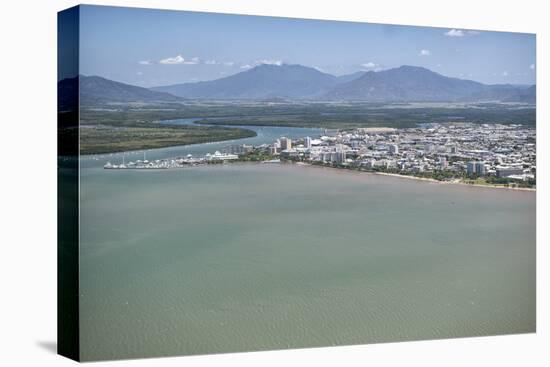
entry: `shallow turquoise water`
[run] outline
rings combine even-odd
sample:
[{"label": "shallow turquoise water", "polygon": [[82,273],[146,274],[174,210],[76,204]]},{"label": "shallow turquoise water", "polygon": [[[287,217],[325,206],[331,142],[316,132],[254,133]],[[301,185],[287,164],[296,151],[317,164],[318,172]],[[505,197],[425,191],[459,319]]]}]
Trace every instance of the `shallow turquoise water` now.
[{"label": "shallow turquoise water", "polygon": [[81,180],[81,348],[83,360],[145,357],[242,351],[532,332],[535,328],[535,193],[438,184],[360,173],[291,165],[232,164],[171,170],[147,171],[110,171],[97,168],[83,169]]}]

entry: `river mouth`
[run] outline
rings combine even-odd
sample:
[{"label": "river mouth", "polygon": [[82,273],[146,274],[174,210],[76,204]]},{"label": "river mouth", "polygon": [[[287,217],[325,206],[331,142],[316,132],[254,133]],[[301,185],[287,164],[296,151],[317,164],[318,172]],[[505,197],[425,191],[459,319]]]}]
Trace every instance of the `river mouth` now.
[{"label": "river mouth", "polygon": [[[240,145],[244,144],[258,146],[264,144],[271,144],[281,137],[286,137],[294,139],[308,137],[319,137],[322,133],[323,129],[319,128],[305,128],[289,127],[267,126],[244,126],[243,124],[242,128],[254,131],[257,136],[238,139],[207,143],[194,144],[155,149],[104,154],[89,155],[80,157],[80,167],[84,169],[91,168],[99,168],[104,166],[108,162],[115,164],[119,164],[124,161],[134,161],[145,157],[149,160],[164,159],[191,154],[196,156],[200,156],[217,151],[221,151],[233,145]],[[196,124],[196,121],[206,120],[203,118],[186,118],[184,119],[168,120],[157,122],[166,125],[201,125],[208,126],[208,124]],[[217,125],[215,126],[242,127],[240,126]]]}]

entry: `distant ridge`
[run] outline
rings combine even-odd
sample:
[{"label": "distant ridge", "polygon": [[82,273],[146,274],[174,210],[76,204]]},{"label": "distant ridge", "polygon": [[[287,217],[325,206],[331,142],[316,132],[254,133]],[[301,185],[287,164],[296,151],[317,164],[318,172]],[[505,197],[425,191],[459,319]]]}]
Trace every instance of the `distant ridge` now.
[{"label": "distant ridge", "polygon": [[75,102],[74,94],[80,92],[80,104],[86,105],[91,104],[109,102],[176,102],[184,99],[167,93],[153,91],[149,89],[118,82],[97,76],[88,76],[80,75],[76,77],[64,79],[58,82],[59,109],[70,108]]},{"label": "distant ridge", "polygon": [[320,98],[330,100],[354,100],[380,102],[419,101],[483,101],[496,100],[508,102],[529,102],[534,103],[535,99],[533,91],[523,86],[503,85],[487,85],[474,81],[448,77],[442,75],[425,68],[412,66],[400,66],[402,67],[376,72],[367,72],[362,76],[349,82],[339,85],[325,94]]},{"label": "distant ridge", "polygon": [[489,85],[469,80],[447,77],[422,67],[406,66],[376,72],[372,71],[361,71],[348,75],[336,76],[322,72],[316,69],[300,65],[269,65],[265,64],[224,78],[210,81],[162,86],[149,89],[118,82],[97,76],[79,76],[58,81],[59,110],[73,109],[78,102],[78,92],[81,106],[113,102],[123,103],[134,102],[178,102],[190,99],[278,101],[288,100],[349,101],[382,102],[489,102],[487,101],[536,103],[536,86],[503,84]]},{"label": "distant ridge", "polygon": [[283,65],[260,65],[248,70],[220,79],[202,82],[179,84],[150,88],[155,91],[166,92],[189,99],[243,99],[260,100],[281,98],[286,99],[340,100],[377,102],[436,101],[458,102],[493,101],[535,103],[536,97],[535,86],[489,85],[469,80],[447,77],[422,67],[404,65],[400,67],[377,72],[371,71],[361,71],[351,74],[337,77],[306,66],[282,64]]}]

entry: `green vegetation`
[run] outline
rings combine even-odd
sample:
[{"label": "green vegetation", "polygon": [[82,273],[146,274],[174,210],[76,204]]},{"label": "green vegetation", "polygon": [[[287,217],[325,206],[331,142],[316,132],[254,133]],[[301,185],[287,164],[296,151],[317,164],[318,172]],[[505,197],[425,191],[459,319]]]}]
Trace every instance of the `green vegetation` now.
[{"label": "green vegetation", "polygon": [[375,127],[385,126],[398,128],[413,127],[419,123],[448,122],[499,123],[505,124],[518,123],[526,125],[535,125],[536,117],[535,108],[523,106],[503,104],[425,104],[379,104],[357,103],[344,104],[326,103],[214,103],[195,103],[186,104],[175,103],[155,104],[112,104],[99,107],[82,108],[81,124],[98,124],[121,125],[152,122],[166,120],[186,118],[207,118],[208,124],[308,127],[338,128]]},{"label": "green vegetation", "polygon": [[160,148],[172,146],[229,140],[256,136],[255,132],[247,129],[216,126],[210,126],[168,125],[156,123],[159,117],[171,116],[176,118],[182,113],[179,109],[177,115],[170,115],[174,112],[168,107],[172,104],[160,105],[147,105],[146,112],[141,111],[141,104],[126,104],[124,105],[108,105],[91,108],[82,108],[80,115],[80,154],[96,154],[135,150]]},{"label": "green vegetation", "polygon": [[275,159],[280,157],[272,155],[267,152],[259,150],[253,150],[253,151],[239,155],[239,159],[236,161],[245,162],[260,162]]},{"label": "green vegetation", "polygon": [[[491,123],[535,125],[535,108],[509,104],[395,104],[353,103],[312,103],[226,102],[152,103],[107,104],[81,107],[80,115],[81,135],[80,146],[82,154],[103,153],[125,150],[136,150],[226,140],[254,136],[255,133],[247,129],[220,127],[212,125],[246,125],[334,128],[341,129],[348,129],[360,127],[389,127],[400,128],[413,127],[420,123],[441,122],[458,122]],[[211,126],[183,126],[162,124],[158,122],[177,119],[202,117],[202,122]]]},{"label": "green vegetation", "polygon": [[120,127],[102,125],[86,127],[80,129],[80,150],[81,154],[95,154],[134,150],[158,148],[172,146],[227,140],[255,136],[255,132],[244,129],[217,127],[191,126],[162,126],[156,125],[144,127],[130,127],[126,126]]},{"label": "green vegetation", "polygon": [[525,181],[517,180],[518,179],[502,178],[498,178],[494,176],[489,176],[485,178],[484,177],[485,182],[490,185],[502,185],[512,187],[510,186],[519,187],[535,187],[536,185],[536,179],[529,179]]},{"label": "green vegetation", "polygon": [[282,112],[280,107],[263,107],[260,115],[249,115],[242,112],[235,117],[222,117],[210,118],[199,122],[212,124],[305,127],[317,127],[339,129],[350,129],[362,127],[385,127],[404,128],[415,127],[418,123],[449,122],[496,123],[508,124],[517,123],[535,126],[536,116],[534,108],[519,108],[505,105],[481,107],[470,106],[466,107],[426,107],[384,106],[363,104],[359,105],[330,105],[316,104],[306,106],[301,105],[297,106],[289,105]]}]

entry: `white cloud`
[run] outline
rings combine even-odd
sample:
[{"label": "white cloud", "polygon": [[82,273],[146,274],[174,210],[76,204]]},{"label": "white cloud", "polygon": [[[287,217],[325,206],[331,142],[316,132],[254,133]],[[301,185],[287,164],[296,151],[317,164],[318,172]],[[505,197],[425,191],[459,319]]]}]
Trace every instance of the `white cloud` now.
[{"label": "white cloud", "polygon": [[235,63],[231,61],[227,62],[222,63],[226,66],[234,66]]},{"label": "white cloud", "polygon": [[248,69],[252,67],[251,65],[247,64],[240,66],[241,69]]},{"label": "white cloud", "polygon": [[144,60],[137,62],[141,65],[150,65],[152,64],[151,61],[147,60]]},{"label": "white cloud", "polygon": [[453,29],[449,30],[450,31],[443,33],[447,36],[452,37],[461,37],[465,36],[465,33],[461,30]]},{"label": "white cloud", "polygon": [[536,67],[535,64],[531,64],[529,67],[531,70],[535,70]]},{"label": "white cloud", "polygon": [[482,32],[474,30],[466,30],[466,31],[458,29],[452,29],[444,33],[445,36],[452,37],[458,37],[473,36],[478,35]]},{"label": "white cloud", "polygon": [[454,37],[463,37],[465,36],[465,32],[461,30],[457,29],[452,29],[447,32],[444,33],[445,36]]},{"label": "white cloud", "polygon": [[508,71],[503,71],[501,75],[504,77],[510,76],[509,75]]},{"label": "white cloud", "polygon": [[421,51],[420,49],[419,56],[429,56],[431,55],[431,51],[426,49],[422,49]]},{"label": "white cloud", "polygon": [[174,57],[170,57],[163,59],[162,59],[158,62],[161,64],[183,64],[185,60],[181,55],[178,55]]},{"label": "white cloud", "polygon": [[139,71],[135,74],[142,76],[140,75],[143,75],[143,72]]},{"label": "white cloud", "polygon": [[375,64],[377,63],[371,62],[368,62],[361,64],[362,67],[368,69],[374,69],[378,67],[379,65]]},{"label": "white cloud", "polygon": [[194,57],[190,59],[185,59],[182,55],[178,55],[174,57],[170,57],[160,60],[159,62],[160,64],[171,65],[184,64],[191,65],[198,64],[200,63],[200,59],[198,57]]},{"label": "white cloud", "polygon": [[261,64],[274,65],[280,66],[284,63],[281,60],[265,59],[261,60],[257,60],[255,64],[259,65]]},{"label": "white cloud", "polygon": [[215,60],[208,60],[204,62],[206,63],[204,64],[209,65],[215,65],[219,63]]}]

